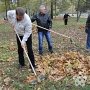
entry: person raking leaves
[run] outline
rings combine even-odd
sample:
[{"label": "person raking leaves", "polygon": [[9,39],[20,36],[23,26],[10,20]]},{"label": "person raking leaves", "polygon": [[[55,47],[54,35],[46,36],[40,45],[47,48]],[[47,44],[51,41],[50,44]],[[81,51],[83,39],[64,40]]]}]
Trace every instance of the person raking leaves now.
[{"label": "person raking leaves", "polygon": [[21,7],[17,7],[16,10],[9,10],[7,13],[7,18],[8,20],[12,25],[17,32],[21,40],[21,44],[20,42],[17,36],[18,35],[16,35],[18,50],[19,64],[19,68],[21,68],[25,66],[24,53],[23,46],[25,48],[27,45],[27,49],[28,55],[34,68],[35,68],[35,60],[33,51],[32,46],[32,24],[30,18],[25,12],[25,10]]}]

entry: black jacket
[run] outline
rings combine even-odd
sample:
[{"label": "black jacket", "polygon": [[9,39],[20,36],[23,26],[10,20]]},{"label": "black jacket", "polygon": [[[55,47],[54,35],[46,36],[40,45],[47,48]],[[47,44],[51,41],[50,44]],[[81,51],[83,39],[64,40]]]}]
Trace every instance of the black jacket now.
[{"label": "black jacket", "polygon": [[[36,21],[37,22],[37,26],[38,25],[45,28],[49,29],[52,28],[52,22],[51,17],[47,14],[43,14],[39,13],[35,15],[31,18],[32,23],[33,22]],[[39,32],[46,31],[46,30],[39,27],[38,26],[38,30]]]},{"label": "black jacket", "polygon": [[71,17],[69,16],[71,15],[65,14],[63,18],[64,20],[67,19],[69,18],[67,17]]},{"label": "black jacket", "polygon": [[90,34],[90,15],[89,15],[86,22],[86,27],[85,32],[89,34]]},{"label": "black jacket", "polygon": [[86,27],[90,28],[90,15],[89,15],[86,22]]}]

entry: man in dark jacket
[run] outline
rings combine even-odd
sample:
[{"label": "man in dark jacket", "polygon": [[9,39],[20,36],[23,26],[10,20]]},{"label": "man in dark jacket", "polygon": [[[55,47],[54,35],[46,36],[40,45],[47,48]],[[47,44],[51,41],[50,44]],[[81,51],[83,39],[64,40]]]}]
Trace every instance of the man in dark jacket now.
[{"label": "man in dark jacket", "polygon": [[65,26],[66,24],[67,26],[68,21],[68,17],[70,17],[70,15],[66,14],[65,14],[63,18]]},{"label": "man in dark jacket", "polygon": [[85,32],[87,33],[87,39],[86,46],[87,50],[89,50],[90,52],[90,15],[89,15],[86,22],[86,28]]},{"label": "man in dark jacket", "polygon": [[[40,11],[40,12],[33,16],[31,20],[32,22],[36,21],[38,23],[36,24],[47,29],[51,30],[52,26],[52,21],[49,15],[47,14],[45,5],[41,5],[39,9]],[[53,53],[52,46],[51,38],[50,33],[50,32],[46,30],[39,27],[38,28],[38,33],[39,47],[39,54],[43,55],[41,54],[43,54],[43,49],[42,44],[43,46],[43,40],[44,36],[45,36],[48,43],[48,48],[51,53]]]}]

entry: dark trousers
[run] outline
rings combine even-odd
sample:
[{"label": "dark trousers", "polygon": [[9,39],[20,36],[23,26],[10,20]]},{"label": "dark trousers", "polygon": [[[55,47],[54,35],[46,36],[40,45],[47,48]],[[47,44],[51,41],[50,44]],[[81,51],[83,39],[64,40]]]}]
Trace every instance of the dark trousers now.
[{"label": "dark trousers", "polygon": [[[35,68],[35,61],[33,52],[32,47],[32,35],[30,35],[30,36],[26,42],[27,49],[29,58],[30,58],[32,64]],[[16,35],[17,40],[18,50],[19,64],[23,66],[25,65],[24,56],[24,52],[22,46],[21,48],[21,44],[17,36]],[[23,37],[24,36],[20,36],[21,41]]]},{"label": "dark trousers", "polygon": [[67,25],[68,19],[64,19],[64,24]]}]

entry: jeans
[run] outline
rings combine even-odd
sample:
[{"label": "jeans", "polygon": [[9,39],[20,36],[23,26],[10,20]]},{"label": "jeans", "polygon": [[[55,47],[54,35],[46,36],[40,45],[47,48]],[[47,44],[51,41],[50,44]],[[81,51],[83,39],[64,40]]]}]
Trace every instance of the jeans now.
[{"label": "jeans", "polygon": [[88,49],[90,49],[90,34],[87,34],[87,38],[86,47]]},{"label": "jeans", "polygon": [[[32,47],[32,35],[30,35],[30,36],[26,42],[26,43],[28,54],[29,57],[34,68],[35,66],[35,61],[33,52]],[[21,48],[21,44],[17,36],[16,35],[17,40],[18,50],[19,64],[23,66],[25,65],[24,56],[24,52],[22,46]],[[24,36],[20,36],[21,41],[23,37]]]},{"label": "jeans", "polygon": [[43,50],[43,41],[44,35],[47,41],[48,45],[49,52],[51,49],[52,51],[52,45],[51,36],[49,31],[44,31],[46,32],[38,32],[38,36],[39,48],[39,52],[42,52]]}]

